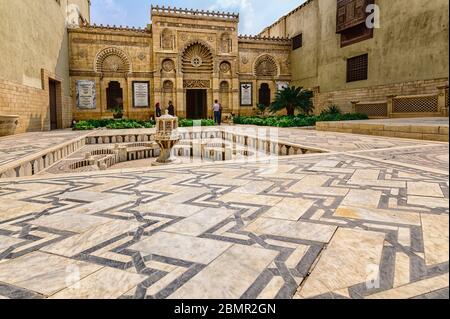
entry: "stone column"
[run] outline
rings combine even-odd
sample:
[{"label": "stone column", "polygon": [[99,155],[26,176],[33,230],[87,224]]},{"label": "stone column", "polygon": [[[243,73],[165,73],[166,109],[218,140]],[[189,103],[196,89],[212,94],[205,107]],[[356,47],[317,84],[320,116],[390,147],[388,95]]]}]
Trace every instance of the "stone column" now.
[{"label": "stone column", "polygon": [[387,98],[387,117],[390,118],[392,117],[393,110],[393,106],[394,100],[396,96],[397,95],[388,95]]},{"label": "stone column", "polygon": [[356,113],[357,103],[358,105],[359,101],[351,101],[352,107],[352,113]]},{"label": "stone column", "polygon": [[440,86],[436,88],[439,90],[438,97],[438,108],[439,112],[445,117],[448,116],[448,106],[446,102],[446,93],[448,96],[448,86]]}]

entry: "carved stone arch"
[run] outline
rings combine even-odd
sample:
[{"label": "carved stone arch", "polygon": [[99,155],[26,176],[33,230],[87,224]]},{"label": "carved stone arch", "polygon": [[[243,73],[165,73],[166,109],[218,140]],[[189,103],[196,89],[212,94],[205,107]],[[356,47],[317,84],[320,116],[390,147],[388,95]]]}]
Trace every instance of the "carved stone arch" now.
[{"label": "carved stone arch", "polygon": [[181,55],[182,71],[184,73],[212,73],[213,69],[213,56],[212,51],[209,46],[198,40],[192,42],[184,48]]},{"label": "carved stone arch", "polygon": [[256,76],[271,77],[277,77],[279,74],[279,68],[277,63],[275,59],[272,55],[266,54],[264,54],[260,56],[255,60],[254,69],[254,73]]},{"label": "carved stone arch", "polygon": [[165,28],[161,33],[161,48],[164,50],[174,50],[175,41],[174,40],[175,38],[173,32],[169,29]]},{"label": "carved stone arch", "polygon": [[163,83],[163,87],[162,85],[163,91],[165,93],[172,93],[174,88],[174,86],[173,81],[169,80],[165,80]]},{"label": "carved stone arch", "polygon": [[231,37],[229,33],[225,32],[224,34],[223,32],[220,38],[220,52],[225,53],[231,53],[232,51],[232,41]]},{"label": "carved stone arch", "polygon": [[115,47],[110,47],[100,51],[97,55],[95,59],[95,63],[94,68],[96,72],[101,73],[113,72],[116,73],[132,73],[132,68],[130,60],[126,54],[126,53],[119,49]]},{"label": "carved stone arch", "polygon": [[230,85],[228,81],[221,81],[219,88],[220,92],[223,93],[228,93],[230,89]]}]

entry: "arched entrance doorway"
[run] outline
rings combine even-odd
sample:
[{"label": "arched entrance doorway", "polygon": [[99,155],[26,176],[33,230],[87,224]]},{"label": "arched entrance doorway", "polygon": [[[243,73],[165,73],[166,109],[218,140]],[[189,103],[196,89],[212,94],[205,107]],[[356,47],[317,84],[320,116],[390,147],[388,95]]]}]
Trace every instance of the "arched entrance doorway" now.
[{"label": "arched entrance doorway", "polygon": [[201,41],[195,41],[186,47],[182,54],[182,70],[184,77],[183,84],[186,94],[185,107],[186,105],[186,117],[190,119],[205,119],[208,115],[208,92],[211,88],[211,84],[213,68],[213,56],[209,47]]},{"label": "arched entrance doorway", "polygon": [[271,101],[271,91],[269,85],[266,83],[262,83],[259,90],[259,99],[258,103],[261,104],[263,104],[268,107],[270,105]]}]

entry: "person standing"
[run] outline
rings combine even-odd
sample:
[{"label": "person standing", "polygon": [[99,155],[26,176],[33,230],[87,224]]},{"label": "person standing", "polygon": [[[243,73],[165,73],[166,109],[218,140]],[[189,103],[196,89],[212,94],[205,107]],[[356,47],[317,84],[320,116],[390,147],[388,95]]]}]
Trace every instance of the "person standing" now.
[{"label": "person standing", "polygon": [[169,115],[174,116],[175,116],[175,109],[173,104],[172,101],[169,101],[168,111]]},{"label": "person standing", "polygon": [[221,110],[221,105],[220,105],[218,100],[215,100],[215,102],[213,106],[214,118],[215,123],[219,125],[220,127],[221,123],[221,113],[220,108]]},{"label": "person standing", "polygon": [[155,114],[156,118],[157,118],[161,117],[162,113],[161,106],[160,108],[160,103],[158,103],[160,102],[156,103],[155,110]]}]

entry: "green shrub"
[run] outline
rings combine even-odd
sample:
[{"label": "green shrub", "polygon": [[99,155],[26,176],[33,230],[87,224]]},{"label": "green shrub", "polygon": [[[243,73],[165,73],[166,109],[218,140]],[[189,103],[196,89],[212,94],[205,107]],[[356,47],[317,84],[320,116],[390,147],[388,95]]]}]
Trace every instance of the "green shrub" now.
[{"label": "green shrub", "polygon": [[102,119],[100,120],[92,120],[80,121],[75,124],[73,130],[91,130],[99,128],[118,129],[128,129],[149,128],[154,128],[154,121],[143,121],[123,119],[116,119],[118,120],[110,119]]},{"label": "green shrub", "polygon": [[368,119],[368,116],[364,114],[352,113],[343,114],[335,113],[334,114],[328,113],[323,113],[318,116],[307,116],[303,114],[294,116],[289,116],[267,117],[253,116],[247,117],[243,116],[239,117],[235,117],[233,120],[234,124],[254,125],[261,126],[286,127],[300,127],[315,126],[317,122],[326,121],[338,121],[361,120]]},{"label": "green shrub", "polygon": [[336,105],[330,105],[327,109],[322,111],[321,114],[322,115],[333,115],[342,114],[340,107]]},{"label": "green shrub", "polygon": [[205,119],[199,120],[197,121],[189,119],[179,119],[179,127],[193,127],[194,125],[194,121],[197,126],[198,121],[200,121],[202,127],[203,126],[214,126],[215,124],[214,120],[209,119]]}]

